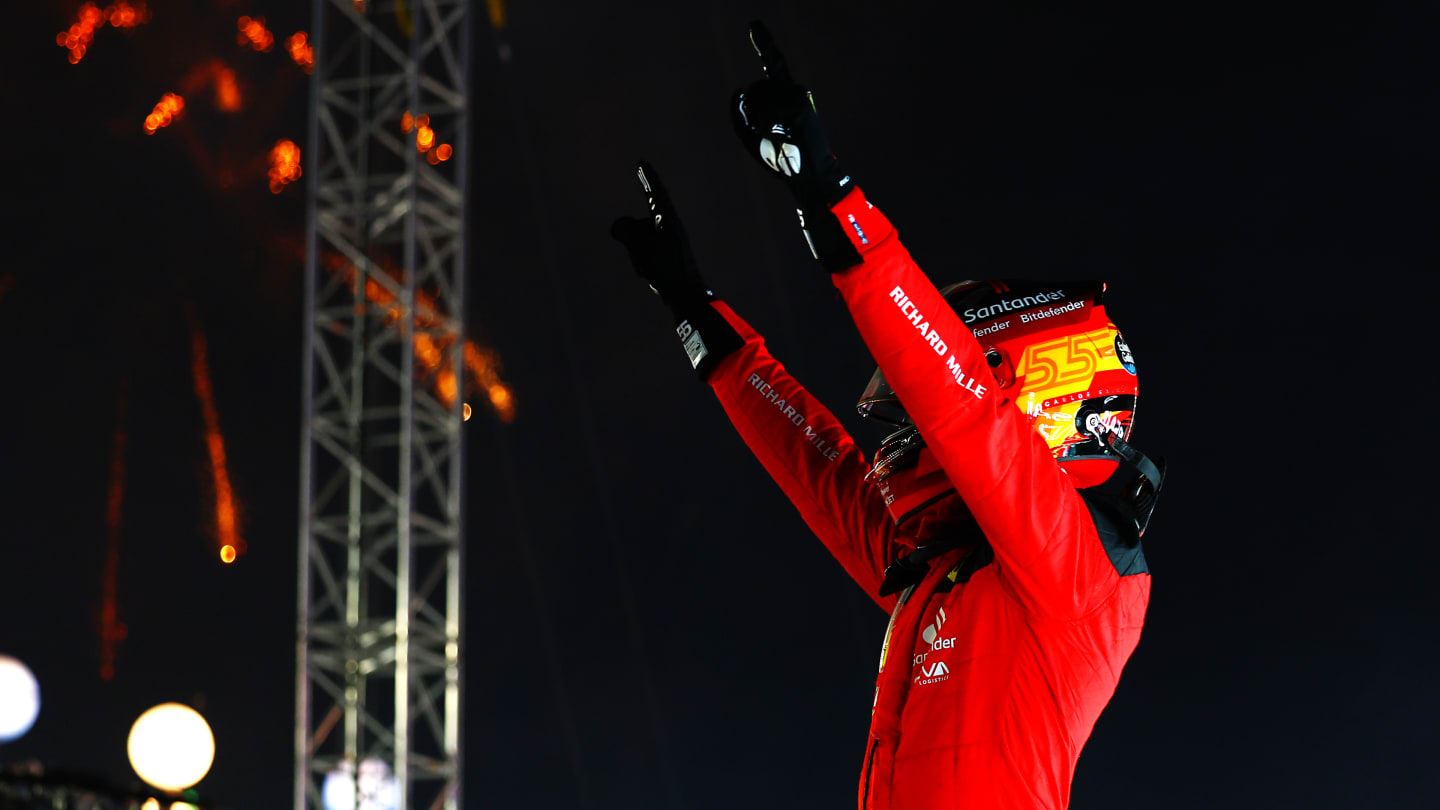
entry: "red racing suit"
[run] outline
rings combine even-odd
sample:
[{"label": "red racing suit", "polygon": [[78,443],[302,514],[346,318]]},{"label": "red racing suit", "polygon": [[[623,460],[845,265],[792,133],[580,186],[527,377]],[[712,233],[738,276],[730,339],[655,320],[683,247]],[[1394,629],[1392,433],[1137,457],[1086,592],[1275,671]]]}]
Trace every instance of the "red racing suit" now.
[{"label": "red racing suit", "polygon": [[885,568],[916,544],[896,528],[877,488],[863,479],[870,465],[839,422],[770,355],[759,335],[722,302],[712,304],[745,341],[706,377],[745,442],[848,574],[891,615],[881,659],[858,797],[860,810],[919,810],[927,808],[1066,808],[1076,760],[1139,638],[1151,588],[1148,571],[1119,575],[1082,490],[1110,477],[1111,461],[1058,463],[1020,410],[997,389],[978,343],[903,247],[887,219],[856,189],[833,209],[863,262],[833,277],[872,356],[978,524],[989,544],[953,550],[935,560],[920,584],[884,598],[877,596]]}]

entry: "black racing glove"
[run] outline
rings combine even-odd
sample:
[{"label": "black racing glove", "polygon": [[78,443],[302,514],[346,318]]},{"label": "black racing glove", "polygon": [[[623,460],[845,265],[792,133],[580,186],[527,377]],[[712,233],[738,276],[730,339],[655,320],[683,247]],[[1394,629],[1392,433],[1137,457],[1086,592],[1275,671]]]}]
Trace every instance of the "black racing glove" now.
[{"label": "black racing glove", "polygon": [[749,30],[750,41],[761,60],[766,77],[733,94],[731,106],[732,124],[746,151],[782,179],[794,197],[805,236],[813,254],[832,273],[860,264],[861,258],[829,209],[850,192],[855,185],[832,151],[817,112],[812,92],[791,79],[786,61],[762,22],[752,21]]},{"label": "black racing glove", "polygon": [[620,217],[612,225],[610,235],[625,246],[636,271],[674,314],[677,333],[693,366],[703,381],[720,360],[743,345],[743,339],[710,304],[717,299],[701,277],[682,223],[655,170],[646,161],[639,161],[637,174],[651,214],[648,218]]}]

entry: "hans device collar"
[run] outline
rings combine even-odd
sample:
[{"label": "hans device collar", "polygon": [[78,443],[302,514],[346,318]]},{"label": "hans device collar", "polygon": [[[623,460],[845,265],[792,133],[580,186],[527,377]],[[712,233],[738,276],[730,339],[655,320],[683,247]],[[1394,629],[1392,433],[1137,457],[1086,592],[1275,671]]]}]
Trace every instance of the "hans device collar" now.
[{"label": "hans device collar", "polygon": [[[1154,510],[1165,478],[1166,466],[1163,458],[1153,461],[1135,447],[1111,433],[1108,438],[1109,449],[1120,457],[1117,469],[1106,481],[1095,487],[1080,490],[1081,495],[1088,499],[1110,493],[1122,503],[1132,519],[1135,543],[1143,536]],[[953,529],[941,537],[919,546],[887,567],[878,594],[884,597],[921,582],[929,571],[931,561],[948,552],[966,545],[972,546],[965,564],[966,568],[977,569],[993,559],[982,531],[972,516],[967,514],[965,520],[957,521]],[[1112,456],[1094,457],[1115,460]]]}]

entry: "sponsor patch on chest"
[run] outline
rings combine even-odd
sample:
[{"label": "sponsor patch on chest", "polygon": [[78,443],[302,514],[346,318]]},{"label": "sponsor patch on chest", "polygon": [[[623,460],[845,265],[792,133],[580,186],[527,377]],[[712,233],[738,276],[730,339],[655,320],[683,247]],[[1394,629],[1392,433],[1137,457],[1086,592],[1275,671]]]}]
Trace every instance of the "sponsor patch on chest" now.
[{"label": "sponsor patch on chest", "polygon": [[912,660],[912,677],[914,685],[927,685],[948,680],[950,675],[949,667],[943,659],[945,651],[955,648],[956,640],[954,636],[944,636],[942,630],[948,617],[946,609],[942,606],[937,608],[933,621],[921,631]]}]

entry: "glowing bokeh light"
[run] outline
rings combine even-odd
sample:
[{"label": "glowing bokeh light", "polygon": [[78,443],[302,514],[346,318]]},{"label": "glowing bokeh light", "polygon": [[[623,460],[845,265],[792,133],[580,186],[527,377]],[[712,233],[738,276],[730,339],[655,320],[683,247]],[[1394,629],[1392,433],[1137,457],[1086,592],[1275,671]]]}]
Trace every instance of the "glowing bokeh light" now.
[{"label": "glowing bokeh light", "polygon": [[[433,390],[437,399],[447,408],[453,406],[460,391],[454,371],[442,361],[443,354],[459,339],[453,332],[446,332],[437,337],[423,330],[436,328],[441,322],[433,293],[416,289],[415,296],[412,345],[417,359],[418,371],[423,377],[434,377]],[[499,377],[499,357],[493,350],[480,348],[471,340],[465,339],[461,345],[464,369],[470,373],[464,388],[467,393],[478,387],[486,391],[489,401],[503,422],[514,421],[515,403],[511,391]],[[361,286],[355,265],[337,253],[327,253],[321,259],[327,271],[341,277],[359,295],[358,287],[363,286],[365,300],[384,310],[384,323],[393,327],[402,321],[403,311],[397,298],[372,276],[367,277]],[[381,260],[386,272],[395,279],[400,272]],[[356,314],[363,314],[365,305],[361,305]]]},{"label": "glowing bokeh light", "polygon": [[29,669],[20,660],[0,654],[0,743],[11,741],[19,738],[29,731],[37,718],[40,708],[40,695],[38,683]]},{"label": "glowing bokeh light", "polygon": [[238,32],[237,37],[237,43],[241,45],[247,45],[259,52],[268,52],[274,43],[274,35],[265,27],[265,17],[252,18],[248,16],[241,16],[237,21]]},{"label": "glowing bokeh light", "polygon": [[127,742],[127,751],[132,767],[140,778],[154,787],[170,791],[184,790],[199,782],[208,772],[213,763],[215,751],[214,737],[208,724],[200,714],[188,706],[173,702],[158,705],[141,714],[131,728]]},{"label": "glowing bokeh light", "polygon": [[214,75],[215,89],[215,102],[218,109],[225,112],[235,112],[241,108],[241,97],[238,83],[234,69],[222,65],[217,67]]},{"label": "glowing bokeh light", "polygon": [[361,761],[356,778],[358,798],[356,810],[395,810],[398,805],[398,787],[390,766],[382,759],[372,757]]},{"label": "glowing bokeh light", "polygon": [[361,761],[358,771],[350,760],[343,760],[324,777],[321,790],[322,805],[327,810],[394,810],[398,805],[398,786],[389,766],[384,760],[372,757]]},{"label": "glowing bokeh light", "polygon": [[313,48],[308,42],[308,34],[302,30],[290,36],[286,41],[286,48],[294,62],[298,65],[308,74],[312,73],[314,65]]},{"label": "glowing bokeh light", "polygon": [[270,192],[278,195],[285,185],[298,179],[302,174],[300,163],[301,151],[293,141],[282,139],[276,143],[269,153],[270,167],[268,171]]},{"label": "glowing bokeh light", "polygon": [[344,760],[326,774],[322,784],[321,794],[323,807],[327,810],[356,810],[356,782],[354,765],[348,760]]},{"label": "glowing bokeh light", "polygon": [[233,563],[236,558],[236,549],[234,545],[226,544],[222,546],[220,553],[220,558],[224,564],[228,564]]},{"label": "glowing bokeh light", "polygon": [[85,55],[97,30],[107,23],[116,28],[132,28],[150,20],[150,12],[144,3],[132,5],[124,0],[120,0],[102,10],[95,3],[87,2],[81,5],[77,12],[76,22],[67,29],[58,33],[56,39],[57,45],[68,50],[70,64],[77,64]]},{"label": "glowing bokeh light", "polygon": [[144,127],[147,134],[153,134],[159,129],[169,125],[183,113],[184,107],[184,98],[174,93],[165,93],[160,102],[157,103],[151,114],[146,117]]}]

